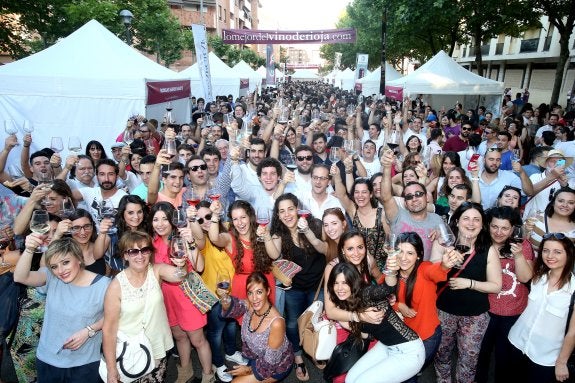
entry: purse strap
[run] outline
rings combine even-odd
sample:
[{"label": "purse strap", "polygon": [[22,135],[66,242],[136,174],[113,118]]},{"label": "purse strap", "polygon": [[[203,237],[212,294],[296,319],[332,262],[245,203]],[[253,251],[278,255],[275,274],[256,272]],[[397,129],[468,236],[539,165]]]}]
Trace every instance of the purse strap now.
[{"label": "purse strap", "polygon": [[319,295],[320,290],[323,284],[325,274],[323,274],[319,284],[316,290],[313,301],[316,301]]},{"label": "purse strap", "polygon": [[569,308],[566,325],[565,332],[565,334],[567,334],[569,327],[570,321],[573,313],[575,300],[575,290],[571,296],[571,298]]},{"label": "purse strap", "polygon": [[[467,265],[475,255],[476,251],[474,250],[460,268],[451,278],[457,278],[463,271]],[[437,293],[437,299],[442,294],[447,287],[447,281]]]}]

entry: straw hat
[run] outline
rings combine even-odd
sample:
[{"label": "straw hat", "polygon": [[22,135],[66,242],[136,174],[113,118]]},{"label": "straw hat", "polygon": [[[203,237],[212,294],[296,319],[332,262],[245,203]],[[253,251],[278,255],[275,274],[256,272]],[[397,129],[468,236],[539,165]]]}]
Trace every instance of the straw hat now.
[{"label": "straw hat", "polygon": [[565,163],[565,167],[570,167],[573,162],[573,157],[566,157],[563,153],[562,151],[555,149],[548,151],[546,156],[541,157],[541,161],[543,164],[550,158],[560,158],[565,159],[566,165]]}]

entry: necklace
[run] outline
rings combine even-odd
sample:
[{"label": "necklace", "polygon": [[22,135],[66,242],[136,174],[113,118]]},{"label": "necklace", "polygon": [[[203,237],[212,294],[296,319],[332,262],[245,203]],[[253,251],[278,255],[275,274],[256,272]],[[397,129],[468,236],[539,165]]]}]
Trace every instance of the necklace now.
[{"label": "necklace", "polygon": [[248,250],[252,249],[251,243],[249,241],[245,241],[241,238],[239,238],[241,243],[243,247],[243,248]]},{"label": "necklace", "polygon": [[[250,317],[248,329],[249,332],[252,333],[256,332],[261,326],[266,317],[268,316],[271,310],[272,306],[270,303],[269,306],[267,310],[262,314],[261,315],[259,314],[254,310],[252,314]],[[253,317],[254,314],[259,317],[261,318],[258,324],[255,329],[251,329],[251,321]]]}]

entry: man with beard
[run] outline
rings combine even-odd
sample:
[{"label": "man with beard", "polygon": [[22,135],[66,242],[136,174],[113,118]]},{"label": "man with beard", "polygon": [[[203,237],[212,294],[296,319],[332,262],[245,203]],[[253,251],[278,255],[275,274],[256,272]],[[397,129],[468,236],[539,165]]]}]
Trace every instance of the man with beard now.
[{"label": "man with beard", "polygon": [[472,132],[472,126],[468,123],[464,123],[461,128],[459,135],[453,136],[448,139],[445,143],[442,149],[445,152],[450,151],[457,152],[462,151],[467,149],[469,144],[469,136]]},{"label": "man with beard", "polygon": [[[313,134],[311,141],[314,152],[314,164],[324,164],[330,167],[331,163],[327,151],[326,152],[327,146],[327,138],[325,134],[321,132],[317,132]],[[310,128],[310,132],[314,132],[311,130]]]},{"label": "man with beard", "polygon": [[510,185],[522,189],[523,193],[528,196],[533,195],[533,184],[519,162],[512,162],[513,171],[507,170],[500,170],[501,162],[501,150],[497,147],[490,147],[485,153],[483,170],[479,177],[479,185],[481,193],[481,200],[482,205],[485,210],[494,206],[498,195],[505,186]]},{"label": "man with beard", "polygon": [[314,217],[321,220],[326,209],[333,208],[338,208],[344,211],[344,209],[339,199],[331,193],[328,193],[328,187],[330,187],[330,182],[331,178],[330,174],[330,168],[324,164],[314,164],[311,169],[311,178],[312,182],[311,195],[310,197],[304,196],[299,197]]},{"label": "man with beard", "polygon": [[260,183],[257,173],[257,167],[265,156],[265,142],[259,138],[250,138],[249,156],[246,163],[239,164],[239,149],[236,145],[231,149],[229,154],[231,161],[231,175],[232,181],[231,186],[235,193],[238,186],[238,183],[244,183],[248,186],[255,187]]},{"label": "man with beard", "polygon": [[117,208],[122,197],[128,193],[116,187],[116,183],[119,171],[118,166],[113,159],[102,159],[98,161],[96,168],[96,175],[98,186],[94,187],[85,187],[78,189],[72,190],[73,195],[76,200],[85,202],[96,223],[100,221],[99,207],[102,201],[109,199],[115,208]]},{"label": "man with beard", "polygon": [[391,150],[386,150],[381,157],[381,161],[383,172],[383,176],[380,196],[378,196],[384,207],[386,216],[391,225],[391,229],[392,233],[414,232],[418,233],[422,240],[424,245],[424,260],[429,260],[431,256],[431,250],[437,227],[443,222],[439,215],[427,212],[427,191],[424,185],[418,182],[410,182],[406,184],[403,190],[402,195],[405,205],[405,209],[400,207],[393,196],[391,170],[395,157]]},{"label": "man with beard", "polygon": [[294,152],[297,169],[293,172],[295,177],[295,187],[294,194],[300,198],[310,195],[312,187],[311,178],[311,168],[313,164],[313,150],[308,145],[299,145]]}]

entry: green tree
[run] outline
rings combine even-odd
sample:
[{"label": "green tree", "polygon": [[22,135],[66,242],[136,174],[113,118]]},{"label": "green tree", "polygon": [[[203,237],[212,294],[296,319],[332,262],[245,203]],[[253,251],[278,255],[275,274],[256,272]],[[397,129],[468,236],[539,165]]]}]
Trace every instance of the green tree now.
[{"label": "green tree", "polygon": [[533,5],[535,9],[539,9],[543,14],[548,16],[550,22],[557,30],[560,36],[559,44],[560,46],[560,54],[555,74],[555,78],[550,103],[557,103],[559,99],[559,95],[562,83],[563,73],[569,59],[569,41],[575,25],[575,0],[535,0]]}]

